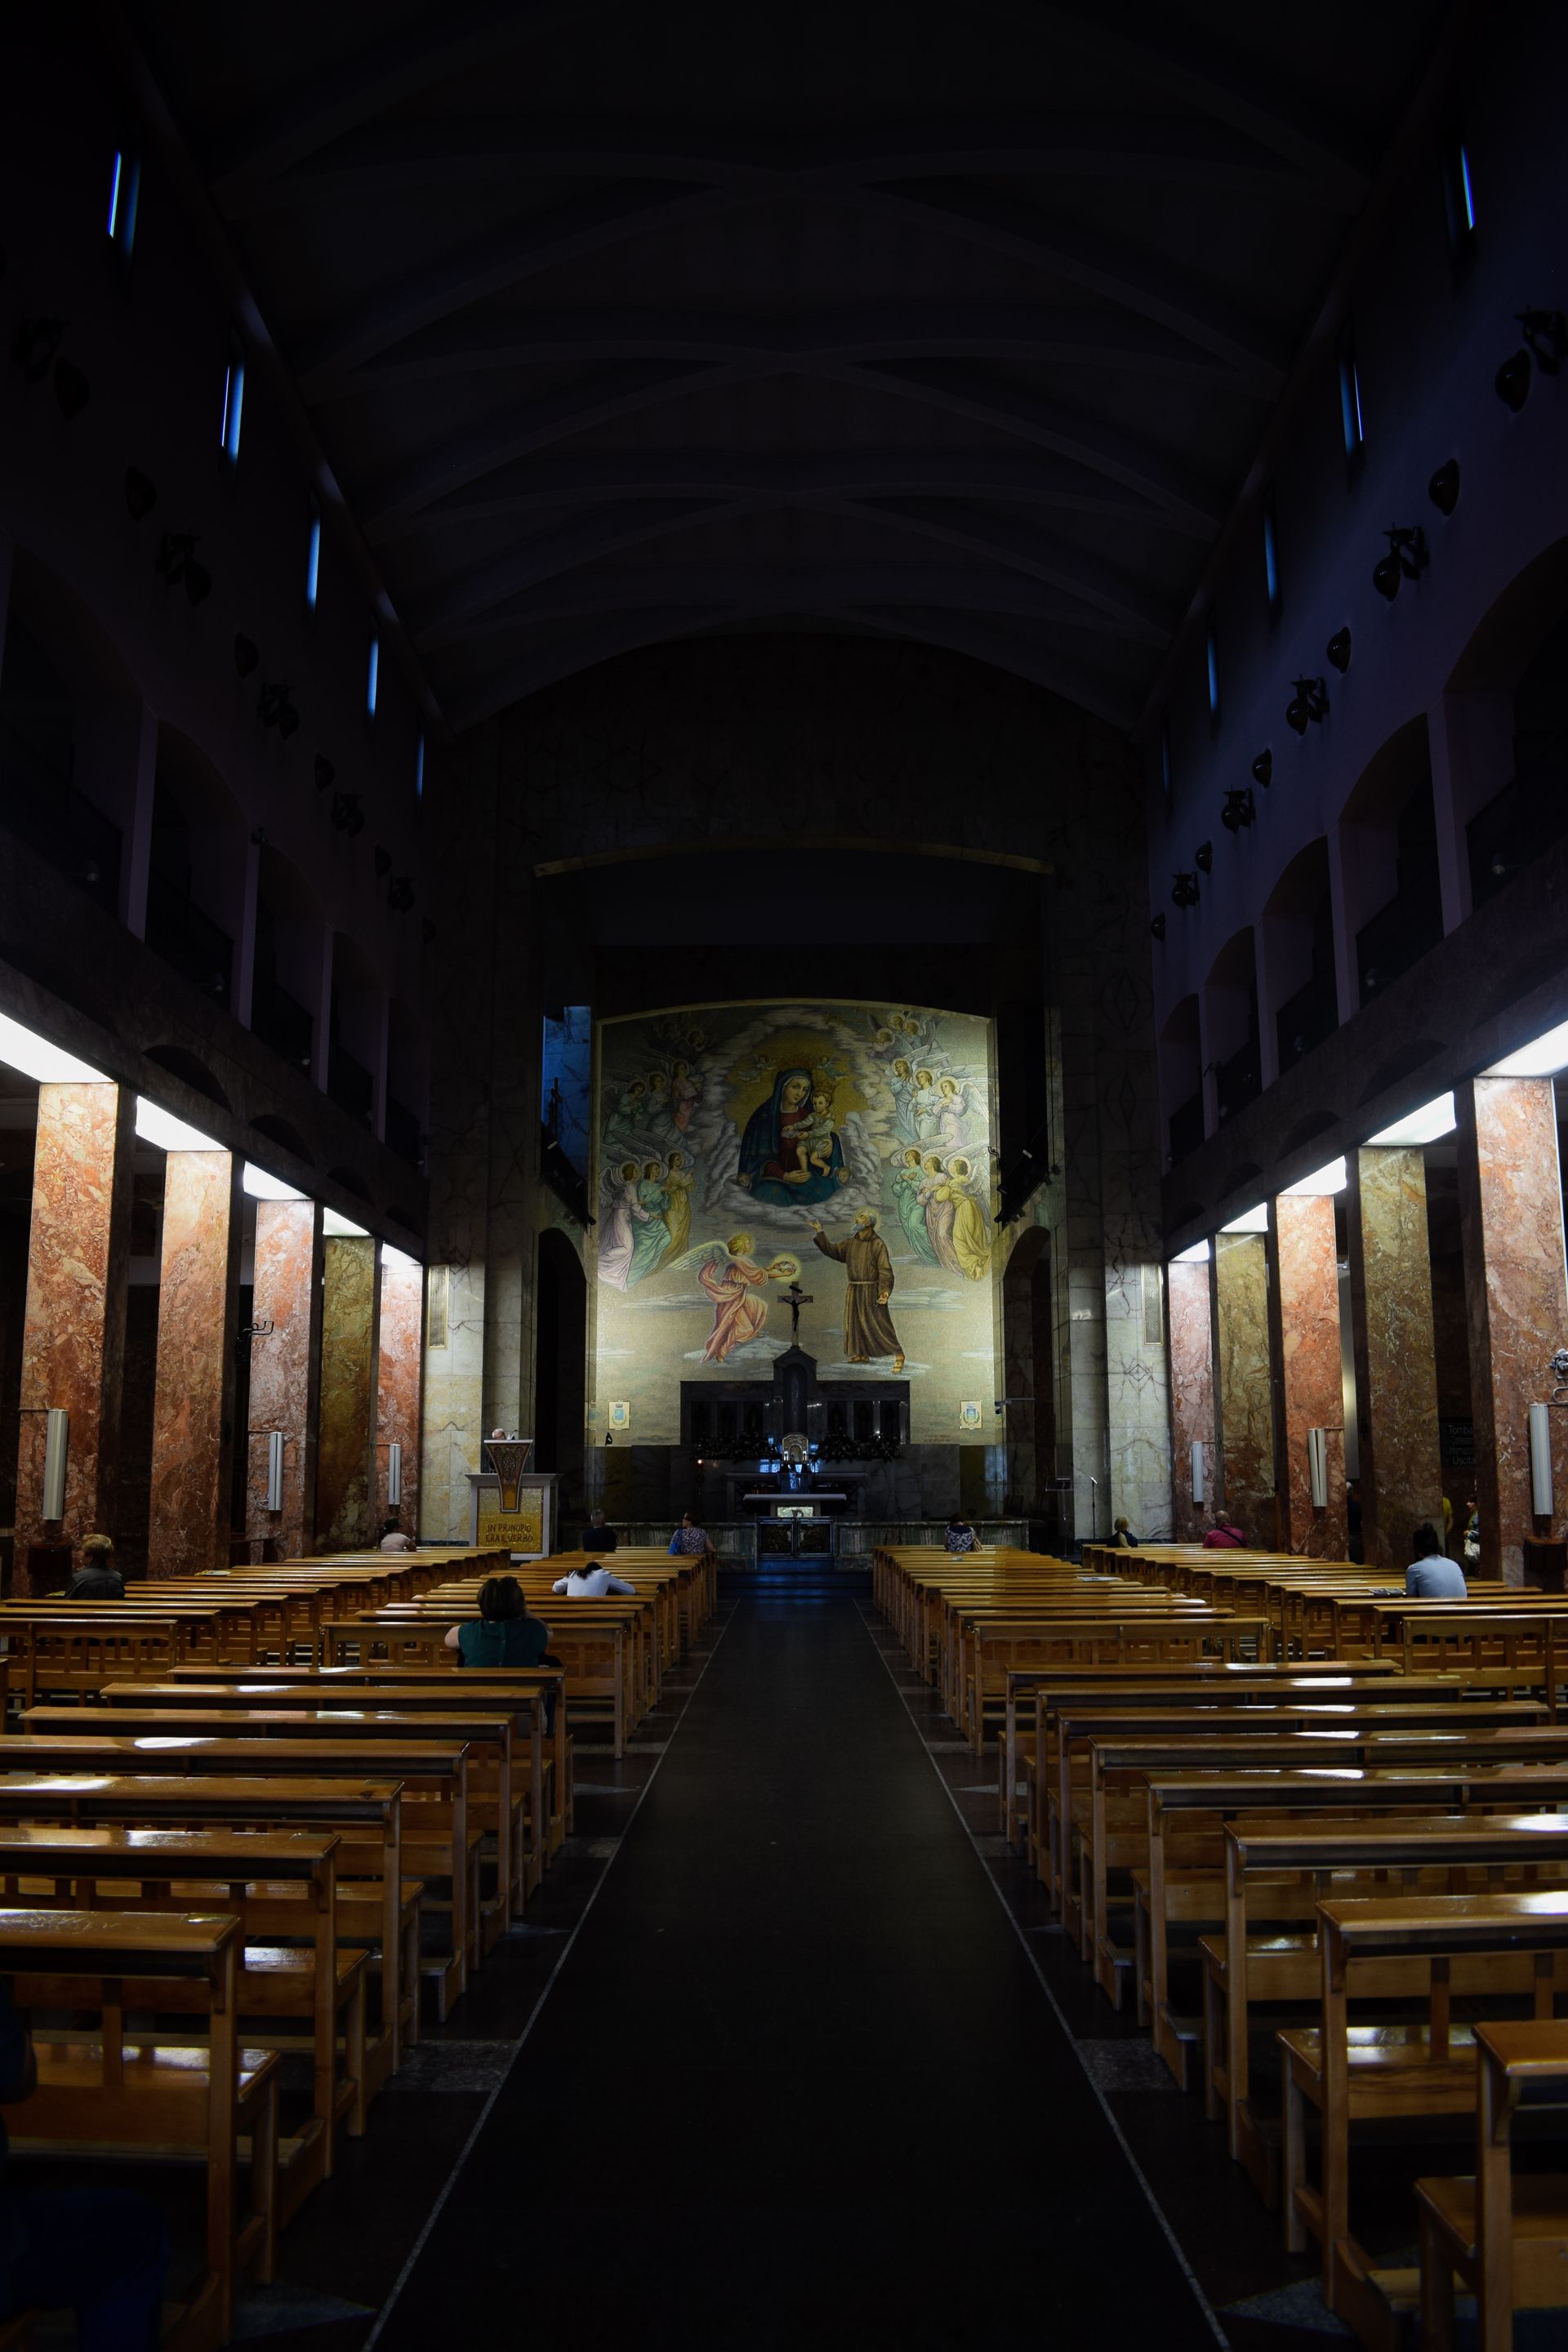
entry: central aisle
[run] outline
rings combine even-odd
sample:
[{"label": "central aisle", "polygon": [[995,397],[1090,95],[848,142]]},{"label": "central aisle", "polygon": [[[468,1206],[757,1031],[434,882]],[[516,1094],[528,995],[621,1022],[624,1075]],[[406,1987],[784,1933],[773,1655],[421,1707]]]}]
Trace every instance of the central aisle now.
[{"label": "central aisle", "polygon": [[[935,2347],[1042,2324],[1064,2345],[1160,2343],[1163,2352],[1212,2352],[1215,2341],[936,1774],[857,1606],[835,1599],[820,1604],[742,1601],[732,1615],[591,1913],[377,2343],[395,2352],[446,2342],[613,2342],[689,2347],[806,2347],[851,2339]],[[578,1748],[581,1778],[593,1779],[593,1749]]]}]

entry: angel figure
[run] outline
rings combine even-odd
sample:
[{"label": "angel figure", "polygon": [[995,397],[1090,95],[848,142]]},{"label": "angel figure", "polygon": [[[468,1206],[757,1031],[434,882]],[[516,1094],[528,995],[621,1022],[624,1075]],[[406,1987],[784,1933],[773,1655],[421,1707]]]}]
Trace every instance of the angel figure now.
[{"label": "angel figure", "polygon": [[663,1187],[668,1199],[664,1218],[669,1232],[668,1262],[673,1263],[684,1255],[689,1244],[691,1218],[691,1195],[694,1181],[686,1165],[686,1154],[678,1148],[668,1153]]},{"label": "angel figure", "polygon": [[753,1242],[750,1234],[737,1233],[726,1243],[711,1242],[689,1252],[685,1262],[695,1266],[699,1285],[714,1307],[713,1324],[703,1351],[705,1360],[723,1364],[737,1349],[757,1339],[766,1325],[768,1308],[766,1298],[759,1295],[770,1281],[791,1278],[781,1271],[787,1261],[778,1260],[765,1267],[752,1256]]}]

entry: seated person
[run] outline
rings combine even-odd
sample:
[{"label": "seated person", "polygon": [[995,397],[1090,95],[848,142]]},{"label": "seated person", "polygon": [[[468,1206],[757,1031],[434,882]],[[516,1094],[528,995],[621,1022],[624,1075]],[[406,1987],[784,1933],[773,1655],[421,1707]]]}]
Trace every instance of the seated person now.
[{"label": "seated person", "polygon": [[527,1612],[525,1599],[515,1577],[492,1577],[481,1587],[479,1598],[480,1619],[452,1626],[445,1636],[444,1648],[458,1652],[461,1665],[486,1668],[538,1666],[544,1662],[550,1638],[550,1627]]},{"label": "seated person", "polygon": [[945,1534],[945,1548],[950,1554],[963,1554],[982,1549],[973,1525],[961,1516],[956,1515],[949,1520]]},{"label": "seated person", "polygon": [[1244,1530],[1222,1510],[1216,1510],[1214,1515],[1213,1523],[1203,1538],[1203,1549],[1245,1548],[1247,1540]]},{"label": "seated person", "polygon": [[668,1549],[670,1557],[700,1556],[713,1549],[707,1531],[695,1521],[693,1514],[689,1511],[683,1514],[680,1525],[675,1531]]},{"label": "seated person", "polygon": [[416,1549],[415,1541],[403,1530],[399,1517],[394,1516],[386,1520],[379,1548],[384,1553],[411,1552]]},{"label": "seated person", "polygon": [[[158,2207],[139,2193],[114,2189],[19,2190],[7,2180],[0,2189],[0,2320],[33,2307],[73,2310],[79,2352],[154,2352],[162,2336],[162,2299],[169,2259],[167,2232]],[[15,2006],[8,1981],[0,1979],[0,2104],[24,2102],[37,2085],[37,2067],[29,2028]],[[0,2166],[4,2166],[6,2135],[0,2122]]]},{"label": "seated person", "polygon": [[552,1591],[571,1598],[601,1598],[612,1595],[635,1596],[636,1586],[616,1577],[598,1561],[591,1561],[581,1569],[574,1569],[552,1584]]},{"label": "seated person", "polygon": [[1109,1540],[1110,1546],[1116,1548],[1137,1549],[1139,1540],[1131,1531],[1129,1522],[1124,1516],[1115,1518],[1112,1534]]},{"label": "seated person", "polygon": [[586,1550],[602,1553],[615,1552],[618,1546],[618,1530],[606,1523],[602,1508],[595,1508],[584,1531],[582,1548]]},{"label": "seated person", "polygon": [[1461,1600],[1468,1597],[1468,1586],[1462,1564],[1445,1556],[1438,1535],[1431,1523],[1424,1522],[1415,1529],[1412,1538],[1412,1562],[1406,1572],[1405,1591],[1408,1597]]},{"label": "seated person", "polygon": [[112,1538],[105,1533],[89,1533],[81,1543],[82,1565],[67,1586],[64,1597],[75,1601],[108,1601],[125,1599],[124,1578],[113,1564],[114,1546]]}]

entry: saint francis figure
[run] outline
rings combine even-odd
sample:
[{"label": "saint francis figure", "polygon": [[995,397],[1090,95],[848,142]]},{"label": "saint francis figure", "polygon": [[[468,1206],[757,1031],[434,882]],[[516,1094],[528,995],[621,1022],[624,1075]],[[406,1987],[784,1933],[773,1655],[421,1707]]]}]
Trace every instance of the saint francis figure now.
[{"label": "saint francis figure", "polygon": [[819,1223],[813,1220],[815,1245],[826,1255],[846,1265],[847,1281],[844,1312],[844,1345],[846,1359],[852,1363],[864,1363],[877,1358],[892,1357],[894,1372],[902,1371],[905,1358],[888,1309],[894,1278],[889,1250],[876,1228],[876,1218],[869,1211],[859,1212],[854,1232],[845,1242],[829,1241]]}]

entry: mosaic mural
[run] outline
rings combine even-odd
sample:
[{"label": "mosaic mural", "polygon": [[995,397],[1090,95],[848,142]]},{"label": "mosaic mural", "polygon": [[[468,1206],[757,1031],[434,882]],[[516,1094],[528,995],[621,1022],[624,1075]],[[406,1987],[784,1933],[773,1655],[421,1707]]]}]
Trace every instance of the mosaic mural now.
[{"label": "mosaic mural", "polygon": [[984,1019],[917,1007],[786,1002],[724,1007],[694,1006],[599,1024],[593,1424],[649,1445],[679,1442],[681,1381],[763,1379],[790,1342],[793,1319],[823,1379],[895,1373],[910,1381],[913,1442],[983,1442],[996,1388],[993,1038]]}]

